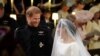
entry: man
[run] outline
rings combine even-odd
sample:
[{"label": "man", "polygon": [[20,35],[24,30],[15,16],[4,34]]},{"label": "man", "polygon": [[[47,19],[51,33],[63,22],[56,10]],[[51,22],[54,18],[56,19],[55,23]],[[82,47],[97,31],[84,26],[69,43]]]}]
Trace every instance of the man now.
[{"label": "man", "polygon": [[47,28],[51,33],[51,35],[54,28],[54,24],[52,19],[51,18],[51,13],[52,15],[51,11],[47,10],[46,9],[43,13],[43,17],[41,17],[41,24]]},{"label": "man", "polygon": [[13,34],[16,27],[16,21],[5,14],[5,12],[4,7],[2,3],[0,3],[0,51],[1,55],[0,56],[2,56],[3,52],[10,52],[10,55],[14,47],[14,39],[13,35],[15,34]]},{"label": "man", "polygon": [[41,11],[38,7],[32,6],[28,8],[26,12],[26,16],[27,24],[25,27],[26,28],[17,29],[15,33],[15,37],[17,41],[18,42],[17,47],[21,46],[22,47],[22,51],[23,49],[26,55],[27,56],[50,56],[51,52],[52,48],[51,50],[52,46],[52,39],[47,29],[46,31],[43,27],[42,29],[42,26],[40,26],[40,21]]}]

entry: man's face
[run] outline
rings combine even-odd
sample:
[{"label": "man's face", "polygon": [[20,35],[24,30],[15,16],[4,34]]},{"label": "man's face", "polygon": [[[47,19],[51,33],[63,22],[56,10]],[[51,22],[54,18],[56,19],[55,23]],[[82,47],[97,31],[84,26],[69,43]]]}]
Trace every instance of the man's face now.
[{"label": "man's face", "polygon": [[68,6],[64,6],[63,5],[62,10],[66,12],[67,10],[68,12],[69,8]]},{"label": "man's face", "polygon": [[4,11],[4,9],[2,8],[0,8],[0,18],[3,17]]},{"label": "man's face", "polygon": [[94,19],[99,19],[100,17],[100,12],[96,12],[94,16]]},{"label": "man's face", "polygon": [[40,22],[40,18],[41,14],[33,14],[32,16],[28,16],[26,17],[27,19],[28,25],[32,27],[38,27],[38,26]]},{"label": "man's face", "polygon": [[81,10],[82,9],[85,7],[85,4],[78,4],[78,6]]},{"label": "man's face", "polygon": [[45,13],[44,16],[46,19],[50,19],[51,15],[51,13],[47,12],[49,13]]}]

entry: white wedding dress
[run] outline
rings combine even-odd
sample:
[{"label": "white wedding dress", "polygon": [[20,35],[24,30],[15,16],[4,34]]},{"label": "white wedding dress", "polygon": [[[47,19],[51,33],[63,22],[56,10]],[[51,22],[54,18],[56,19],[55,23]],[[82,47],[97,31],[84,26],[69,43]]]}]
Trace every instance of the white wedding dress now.
[{"label": "white wedding dress", "polygon": [[[57,44],[58,48],[57,46],[56,52],[54,56],[80,56],[79,50],[80,51],[77,43],[76,42],[68,43],[69,44],[63,43],[61,39],[59,39],[56,44]],[[75,54],[74,55],[74,53],[75,53]]]},{"label": "white wedding dress", "polygon": [[61,19],[57,26],[57,28],[55,34],[53,46],[52,52],[51,56],[90,56],[90,55],[83,44],[82,40],[81,39],[80,35],[76,30],[75,26],[69,21],[66,19]]}]

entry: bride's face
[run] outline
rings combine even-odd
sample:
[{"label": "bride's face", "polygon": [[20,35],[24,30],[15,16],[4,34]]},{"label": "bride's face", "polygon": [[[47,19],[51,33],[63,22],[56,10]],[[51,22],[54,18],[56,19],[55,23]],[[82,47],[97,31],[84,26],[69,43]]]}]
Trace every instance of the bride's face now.
[{"label": "bride's face", "polygon": [[61,28],[63,29],[60,29],[61,33],[61,40],[62,38],[64,42],[69,42],[67,43],[72,42],[73,42],[73,40],[71,36],[70,36],[65,28]]}]

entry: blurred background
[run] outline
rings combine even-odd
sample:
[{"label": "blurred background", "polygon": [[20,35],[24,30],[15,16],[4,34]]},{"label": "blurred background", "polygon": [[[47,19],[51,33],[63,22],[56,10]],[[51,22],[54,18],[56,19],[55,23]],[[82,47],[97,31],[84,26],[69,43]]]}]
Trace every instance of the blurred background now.
[{"label": "blurred background", "polygon": [[[86,42],[86,46],[88,50],[92,56],[100,56],[100,0],[0,0],[0,43],[0,47],[1,49],[3,45],[3,47],[5,46],[12,46],[13,48],[14,44],[15,43],[9,42],[9,41],[13,41],[13,38],[12,36],[14,35],[14,32],[13,32],[16,28],[20,27],[24,27],[27,24],[25,15],[25,11],[26,11],[28,7],[32,6],[36,6],[40,8],[42,12],[41,21],[41,24],[49,28],[51,32],[52,29],[52,33],[50,34],[54,35],[54,29],[56,28],[57,22],[60,20],[58,19],[64,18],[68,18],[66,17],[70,14],[74,14],[73,15],[77,13],[77,11],[84,10],[86,10],[92,13],[93,13],[94,16],[93,16],[91,20],[84,24],[82,28],[85,34],[88,33],[90,33],[90,35],[93,34],[93,33],[91,33],[94,28],[97,31],[93,32],[95,33],[96,32],[98,34],[95,34],[92,36],[86,39],[85,44]],[[47,16],[48,19],[47,20],[53,23],[50,24],[48,22],[48,25],[45,25],[44,22],[45,18],[43,18],[42,18],[45,14],[45,17]],[[11,37],[10,40],[8,40],[9,38],[6,38],[10,36]],[[2,20],[1,18],[4,18],[5,20]],[[6,23],[9,21],[11,23]],[[11,44],[7,45],[9,43],[8,42]],[[6,53],[6,51],[3,52]],[[11,18],[9,19],[6,18]],[[7,19],[7,21],[4,21],[6,20]],[[3,36],[7,36],[5,37]],[[11,49],[12,51],[12,48]]]}]

